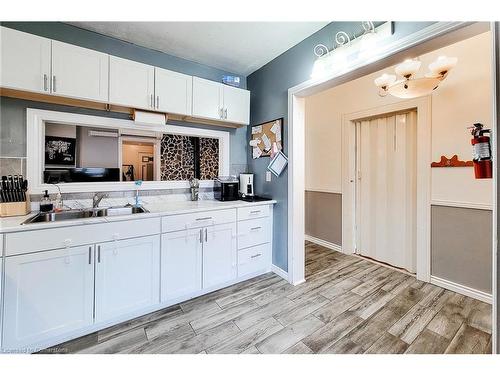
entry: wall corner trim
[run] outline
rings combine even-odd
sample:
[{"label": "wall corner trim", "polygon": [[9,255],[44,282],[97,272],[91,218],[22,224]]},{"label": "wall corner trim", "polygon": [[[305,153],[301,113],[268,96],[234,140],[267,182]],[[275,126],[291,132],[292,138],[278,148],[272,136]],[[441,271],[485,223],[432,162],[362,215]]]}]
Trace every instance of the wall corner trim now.
[{"label": "wall corner trim", "polygon": [[335,251],[342,252],[342,247],[339,245],[320,239],[306,234],[307,235],[304,235],[305,240],[319,245]]},{"label": "wall corner trim", "polygon": [[430,280],[431,284],[462,294],[472,298],[474,298],[489,304],[491,305],[493,301],[492,293],[491,294],[471,288],[436,276],[431,276]]},{"label": "wall corner trim", "polygon": [[285,271],[281,268],[273,264],[271,264],[271,272],[272,272],[284,279],[288,281],[289,281],[289,276],[287,271]]}]

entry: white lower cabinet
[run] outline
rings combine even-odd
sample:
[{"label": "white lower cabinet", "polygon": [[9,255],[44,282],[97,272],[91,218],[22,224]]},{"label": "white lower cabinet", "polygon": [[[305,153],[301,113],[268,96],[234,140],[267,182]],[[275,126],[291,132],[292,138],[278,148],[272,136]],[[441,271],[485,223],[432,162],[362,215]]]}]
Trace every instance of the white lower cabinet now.
[{"label": "white lower cabinet", "polygon": [[[3,291],[0,283],[0,294],[3,298],[1,348],[5,352],[33,352],[103,328],[151,311],[212,291],[219,287],[270,271],[271,264],[272,232],[272,209],[262,205],[251,208],[226,209],[155,218],[71,227],[44,229],[6,234],[3,242],[0,234],[0,246],[5,243],[3,263],[4,275],[0,275],[0,281],[4,280]],[[72,247],[54,249],[63,243],[74,244]],[[107,238],[123,238],[114,241]],[[249,217],[253,219],[240,220]]]},{"label": "white lower cabinet", "polygon": [[36,351],[46,341],[93,324],[94,271],[93,256],[93,246],[81,246],[79,247],[14,256],[5,258],[5,295],[3,333],[3,351]]},{"label": "white lower cabinet", "polygon": [[160,250],[160,235],[151,236],[96,244],[95,316],[96,322],[102,322],[159,304]]},{"label": "white lower cabinet", "polygon": [[161,298],[162,302],[200,291],[202,288],[202,233],[203,229],[191,229],[193,230],[178,231],[165,234],[162,235],[161,264]]},{"label": "white lower cabinet", "polygon": [[236,260],[237,256],[236,235],[236,223],[216,225],[204,228],[203,233],[203,288],[209,288],[229,281],[237,278]]}]

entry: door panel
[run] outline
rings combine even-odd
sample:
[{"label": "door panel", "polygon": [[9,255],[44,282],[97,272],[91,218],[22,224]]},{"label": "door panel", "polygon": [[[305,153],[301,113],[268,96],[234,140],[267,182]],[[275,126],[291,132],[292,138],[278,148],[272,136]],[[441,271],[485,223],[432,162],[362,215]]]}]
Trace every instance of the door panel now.
[{"label": "door panel", "polygon": [[152,306],[159,303],[160,241],[160,235],[103,243],[96,245],[96,308],[96,322],[100,322]]},{"label": "door panel", "polygon": [[108,101],[108,82],[109,56],[103,53],[80,47],[52,40],[52,93],[63,96],[106,102]]},{"label": "door panel", "polygon": [[159,68],[155,68],[155,81],[156,109],[163,112],[185,115],[191,116],[192,111],[192,76],[187,75]]},{"label": "door panel", "polygon": [[222,99],[222,84],[215,82],[195,77],[193,77],[193,104],[192,108],[193,116],[203,118],[220,120],[222,118],[220,110],[221,111],[223,106]]},{"label": "door panel", "polygon": [[128,106],[134,108],[154,109],[154,67],[133,61],[112,56],[110,56],[109,89],[109,103],[114,104]]},{"label": "door panel", "polygon": [[161,269],[161,298],[162,302],[202,290],[202,233],[203,229],[198,229],[174,232],[163,235],[162,240]]},{"label": "door panel", "polygon": [[226,120],[231,122],[245,124],[249,124],[250,108],[250,93],[249,91],[224,85],[223,86],[224,116]]},{"label": "door panel", "polygon": [[236,264],[237,260],[236,233],[236,223],[229,223],[231,224],[217,225],[205,228],[203,231],[204,236],[203,253],[203,288],[207,288],[235,279],[237,274]]},{"label": "door panel", "polygon": [[359,122],[357,124],[358,169],[357,200],[357,253],[415,272],[416,239],[416,113],[410,112]]},{"label": "door panel", "polygon": [[3,87],[50,94],[50,70],[51,48],[51,40],[41,37],[4,27],[0,27],[1,34],[0,85]]},{"label": "door panel", "polygon": [[93,245],[9,257],[5,259],[5,294],[4,335],[3,348],[8,350],[29,348],[36,351],[36,345],[57,336],[91,325],[93,321],[94,274]]}]

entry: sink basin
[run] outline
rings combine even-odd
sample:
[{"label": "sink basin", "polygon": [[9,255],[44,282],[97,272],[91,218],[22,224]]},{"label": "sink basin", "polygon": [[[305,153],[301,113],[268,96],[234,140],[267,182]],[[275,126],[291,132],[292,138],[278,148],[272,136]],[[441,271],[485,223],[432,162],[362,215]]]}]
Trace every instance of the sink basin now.
[{"label": "sink basin", "polygon": [[25,224],[60,221],[70,220],[96,217],[117,216],[144,213],[149,212],[141,206],[122,206],[120,207],[114,207],[78,210],[72,210],[60,212],[40,213],[22,223]]}]

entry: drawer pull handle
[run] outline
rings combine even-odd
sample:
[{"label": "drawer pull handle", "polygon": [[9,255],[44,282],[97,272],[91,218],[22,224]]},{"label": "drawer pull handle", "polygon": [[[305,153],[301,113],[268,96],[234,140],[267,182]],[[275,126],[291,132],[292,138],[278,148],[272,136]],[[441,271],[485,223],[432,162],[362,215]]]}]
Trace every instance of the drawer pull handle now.
[{"label": "drawer pull handle", "polygon": [[253,231],[259,230],[263,227],[260,226],[256,227],[254,227],[249,230]]},{"label": "drawer pull handle", "polygon": [[250,214],[257,214],[261,212],[261,210],[258,210],[254,211],[250,211]]},{"label": "drawer pull handle", "polygon": [[262,256],[262,254],[260,253],[256,254],[251,256],[252,259]]},{"label": "drawer pull handle", "polygon": [[70,239],[65,239],[63,242],[64,246],[66,247],[70,247],[72,244],[72,240]]},{"label": "drawer pull handle", "polygon": [[197,218],[196,221],[203,221],[212,219],[212,217],[204,217],[200,218]]}]

